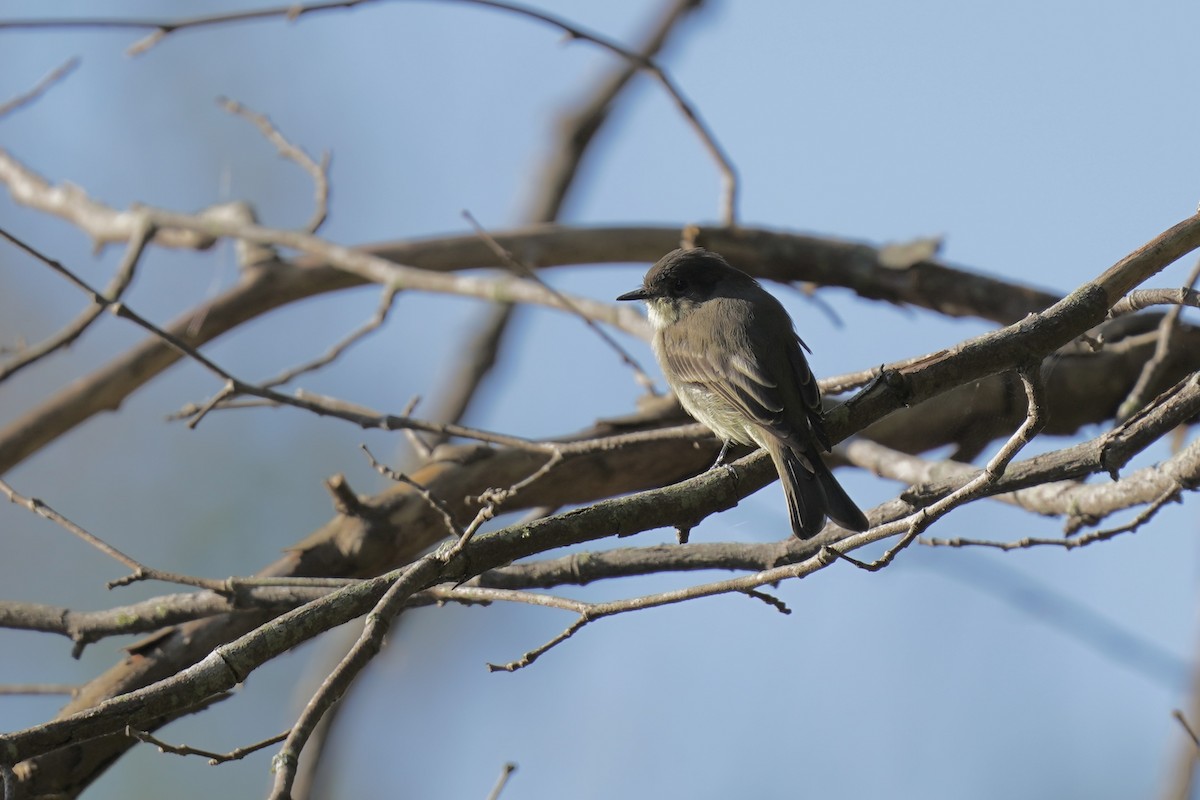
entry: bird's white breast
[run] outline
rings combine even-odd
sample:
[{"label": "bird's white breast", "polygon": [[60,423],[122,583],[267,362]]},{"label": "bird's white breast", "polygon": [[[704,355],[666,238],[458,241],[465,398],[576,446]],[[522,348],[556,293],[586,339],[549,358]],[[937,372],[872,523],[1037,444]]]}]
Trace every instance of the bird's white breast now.
[{"label": "bird's white breast", "polygon": [[723,441],[730,441],[742,444],[756,444],[763,446],[761,435],[756,427],[749,423],[743,414],[722,397],[700,386],[693,384],[677,384],[672,386],[683,407],[688,414],[711,430]]},{"label": "bird's white breast", "polygon": [[678,309],[669,301],[661,299],[656,299],[647,303],[647,315],[652,327],[657,331],[661,331],[678,320]]}]

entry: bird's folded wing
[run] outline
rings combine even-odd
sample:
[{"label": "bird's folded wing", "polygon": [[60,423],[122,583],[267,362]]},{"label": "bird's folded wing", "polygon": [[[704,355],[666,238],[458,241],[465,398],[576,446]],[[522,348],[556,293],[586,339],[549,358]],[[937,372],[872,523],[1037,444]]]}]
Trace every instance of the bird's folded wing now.
[{"label": "bird's folded wing", "polygon": [[663,348],[663,356],[678,380],[717,394],[752,421],[766,429],[780,439],[802,449],[815,437],[819,446],[829,449],[821,424],[820,398],[815,379],[800,349],[799,343],[779,342],[769,346],[787,347],[796,390],[794,396],[804,404],[804,416],[785,414],[785,392],[762,368],[763,354],[757,352],[764,344],[756,343],[740,352],[750,352],[751,357],[738,354],[738,348],[710,346],[697,347],[685,337],[673,337],[669,329],[663,334],[670,339]]}]

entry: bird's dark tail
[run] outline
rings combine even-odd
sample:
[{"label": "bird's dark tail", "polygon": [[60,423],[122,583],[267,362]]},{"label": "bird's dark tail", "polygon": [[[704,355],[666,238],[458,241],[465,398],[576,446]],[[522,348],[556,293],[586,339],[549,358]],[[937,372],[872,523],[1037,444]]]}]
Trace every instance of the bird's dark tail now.
[{"label": "bird's dark tail", "polygon": [[807,539],[821,532],[828,517],[842,527],[852,531],[866,531],[870,526],[867,518],[845,491],[815,451],[798,452],[780,441],[769,449],[783,485],[793,532],[798,538]]}]

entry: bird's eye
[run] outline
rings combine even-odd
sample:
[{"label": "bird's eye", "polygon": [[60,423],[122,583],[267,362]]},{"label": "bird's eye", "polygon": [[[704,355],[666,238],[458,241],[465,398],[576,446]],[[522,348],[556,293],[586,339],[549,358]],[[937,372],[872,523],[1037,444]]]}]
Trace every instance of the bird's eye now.
[{"label": "bird's eye", "polygon": [[671,288],[673,292],[678,293],[684,292],[688,286],[687,280],[683,278],[675,278],[671,283]]}]

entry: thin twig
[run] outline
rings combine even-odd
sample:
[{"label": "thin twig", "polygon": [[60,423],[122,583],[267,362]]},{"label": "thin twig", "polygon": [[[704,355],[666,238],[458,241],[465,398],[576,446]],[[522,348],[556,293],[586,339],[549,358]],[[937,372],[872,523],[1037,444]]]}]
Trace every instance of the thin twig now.
[{"label": "thin twig", "polygon": [[[284,746],[272,761],[276,775],[270,796],[271,800],[284,800],[289,797],[296,777],[299,755],[319,722],[327,712],[345,693],[358,675],[382,649],[384,640],[394,618],[408,603],[414,594],[440,577],[449,563],[460,556],[482,524],[494,516],[494,503],[487,501],[455,541],[419,559],[400,573],[368,614],[360,635],[347,654],[326,678],[308,703],[287,737]],[[439,507],[436,500],[426,492],[423,496],[446,514],[447,524],[454,528],[449,512]],[[525,480],[530,481],[541,475],[540,470]],[[514,487],[507,490],[510,494],[516,491]]]},{"label": "thin twig", "polygon": [[517,660],[501,664],[487,663],[488,672],[496,672],[500,671],[513,672],[531,665],[543,654],[559,644],[567,640],[592,620],[587,615],[581,615],[557,636],[538,647],[527,652]]},{"label": "thin twig", "polygon": [[[301,375],[313,372],[332,363],[353,345],[383,325],[392,309],[399,290],[393,287],[384,287],[378,306],[371,318],[332,346],[321,356],[308,362],[287,370],[261,383],[264,388],[274,388],[290,382]],[[408,416],[412,411],[405,411],[403,415]]]},{"label": "thin twig", "polygon": [[[516,590],[501,590],[470,586],[463,586],[447,589],[436,587],[430,590],[431,595],[451,600],[482,602],[504,601],[525,603],[571,611],[578,617],[554,638],[527,652],[518,659],[504,664],[487,663],[490,672],[513,672],[531,665],[546,652],[569,639],[589,623],[610,616],[681,602],[699,597],[736,592],[761,600],[781,613],[790,614],[790,610],[782,601],[760,589],[776,580],[759,580],[764,574],[760,574],[657,594],[599,603],[591,603],[543,594]],[[807,560],[819,565],[820,555]]]},{"label": "thin twig", "polygon": [[328,10],[348,8],[370,0],[344,0],[340,2],[319,3],[306,6],[295,5],[228,13],[224,13],[171,20],[123,19],[99,18],[11,20],[0,22],[0,30],[74,29],[133,30],[151,29],[155,31],[127,48],[126,55],[142,55],[173,32],[195,28],[280,17],[291,21],[305,14]]},{"label": "thin twig", "polygon": [[477,234],[500,260],[511,269],[537,282],[558,299],[563,306],[582,320],[604,343],[608,345],[629,368],[633,370],[636,380],[641,387],[656,396],[660,393],[655,389],[653,381],[634,358],[606,331],[593,319],[585,313],[568,297],[543,280],[532,267],[524,263],[503,247],[497,241],[476,219],[469,211],[465,210],[461,213]]},{"label": "thin twig", "polygon": [[0,118],[35,101],[57,83],[65,78],[81,64],[79,57],[73,57],[43,77],[28,91],[12,98],[0,105]]},{"label": "thin twig", "polygon": [[[409,444],[420,459],[428,459],[432,454],[433,449],[416,430],[409,428],[404,428],[402,432]],[[414,395],[401,412],[402,417],[411,417],[422,399],[420,395]],[[448,438],[448,434],[444,434],[438,438],[442,441]]]},{"label": "thin twig", "polygon": [[1155,306],[1183,306],[1200,308],[1200,293],[1193,288],[1184,287],[1171,289],[1140,289],[1131,291],[1111,308],[1108,315],[1110,319],[1134,313]]},{"label": "thin twig", "polygon": [[1065,550],[1071,550],[1103,541],[1108,541],[1123,533],[1134,532],[1151,519],[1168,503],[1178,501],[1183,491],[1183,486],[1176,484],[1160,495],[1128,523],[1111,528],[1093,532],[1082,536],[1066,538],[1047,538],[1027,537],[1013,541],[982,540],[960,537],[945,539],[932,538],[921,542],[930,546],[938,546],[955,548],[975,546],[984,547],[1006,551],[1039,547],[1059,547]]},{"label": "thin twig", "polygon": [[194,412],[188,420],[187,427],[194,430],[209,413],[220,407],[224,407],[227,400],[238,395],[238,382],[231,378],[226,380],[221,389],[202,404],[196,407]]},{"label": "thin twig", "polygon": [[[170,246],[182,238],[199,247],[206,247],[223,238],[242,240],[253,244],[298,250],[365,283],[509,302],[538,304],[562,309],[561,301],[536,282],[509,274],[492,277],[452,274],[452,270],[411,267],[361,248],[342,246],[300,230],[268,228],[234,217],[233,206],[227,204],[192,215],[143,206],[124,213],[120,221],[121,240],[127,240],[132,221],[144,216],[157,229],[154,243]],[[570,301],[590,316],[638,337],[649,338],[649,327],[644,315],[626,305],[573,296]],[[36,203],[27,197],[32,192],[54,194],[54,188],[43,185],[35,188],[19,186],[16,194],[29,205],[45,210],[45,197],[38,197]],[[0,179],[12,188],[14,181],[28,179],[27,174],[16,178],[5,170],[15,166],[0,149]],[[72,215],[65,216],[91,232],[89,224]],[[85,209],[89,220],[98,213],[93,203]],[[60,200],[57,210],[77,208]],[[487,266],[487,261],[481,258],[478,266]]]},{"label": "thin twig", "polygon": [[217,765],[242,759],[249,755],[286,739],[289,732],[285,731],[277,735],[248,746],[240,747],[227,753],[219,753],[192,747],[187,745],[173,745],[159,739],[145,731],[135,729],[131,726],[126,726],[125,735],[156,747],[163,753],[168,753],[184,756],[200,756],[208,758],[210,765]]},{"label": "thin twig", "polygon": [[[19,355],[7,363],[0,366],[0,383],[24,368],[58,350],[68,346],[80,337],[103,312],[106,307],[106,303],[92,303],[74,320],[53,336],[33,347],[21,351]],[[116,273],[103,291],[103,297],[109,303],[117,302],[131,283],[137,266],[153,233],[152,227],[143,221],[135,230]]]},{"label": "thin twig", "polygon": [[80,686],[69,684],[46,684],[0,684],[0,695],[61,695],[74,696],[78,690]]},{"label": "thin twig", "polygon": [[531,474],[504,490],[488,490],[481,494],[478,499],[483,502],[498,506],[510,500],[521,491],[548,473],[564,459],[564,450],[554,446],[551,450],[549,459]]},{"label": "thin twig", "polygon": [[385,477],[396,482],[403,483],[411,487],[442,517],[449,535],[457,537],[462,535],[463,531],[455,522],[453,516],[446,503],[432,494],[427,488],[403,473],[392,469],[378,462],[365,444],[360,444],[360,448],[366,455],[372,468]]},{"label": "thin twig", "polygon": [[550,458],[536,470],[524,478],[505,489],[487,489],[475,498],[481,505],[471,522],[461,531],[453,552],[447,558],[453,557],[468,543],[485,523],[495,518],[498,509],[525,488],[548,473],[563,460],[562,450],[553,449]]},{"label": "thin twig", "polygon": [[69,520],[38,498],[27,498],[18,493],[0,478],[0,492],[10,501],[58,525],[106,555],[132,570],[131,575],[108,582],[108,589],[143,580],[156,580],[192,586],[220,593],[228,592],[228,584],[224,581],[201,578],[154,569],[146,566]]},{"label": "thin twig", "polygon": [[622,57],[637,65],[657,80],[670,97],[689,125],[696,132],[705,148],[716,163],[724,184],[721,205],[721,219],[725,225],[731,227],[736,224],[738,184],[735,166],[691,102],[686,98],[667,72],[660,67],[654,59],[647,58],[605,37],[587,31],[549,14],[533,9],[495,0],[459,0],[468,3],[511,12],[537,20],[558,28],[575,40],[589,41]]},{"label": "thin twig", "polygon": [[286,583],[271,583],[281,579],[261,578],[234,578],[229,581],[229,591],[223,594],[206,590],[157,596],[138,602],[95,611],[82,611],[42,604],[0,600],[0,628],[58,634],[70,640],[74,645],[72,655],[78,657],[85,646],[109,637],[145,634],[188,621],[251,609],[282,612],[311,601],[355,581],[347,579],[288,579]]},{"label": "thin twig", "polygon": [[400,572],[367,616],[360,635],[347,654],[326,678],[305,707],[286,738],[283,746],[272,760],[275,777],[270,796],[271,800],[284,800],[290,797],[300,754],[319,721],[330,707],[339,700],[357,676],[382,648],[384,640],[394,618],[414,592],[433,579],[445,566],[448,551],[439,550],[420,559]]},{"label": "thin twig", "polygon": [[1186,719],[1182,711],[1178,709],[1172,710],[1172,715],[1180,724],[1198,750],[1198,755],[1200,755],[1200,738]]},{"label": "thin twig", "polygon": [[[330,800],[332,792],[324,779],[324,767],[331,767],[334,773],[339,760],[331,755],[339,721],[345,718],[348,712],[354,712],[348,696],[329,708],[314,728],[305,746],[305,756],[297,765],[296,775],[291,788],[291,800]],[[315,660],[314,671],[321,675],[327,674],[345,654],[348,644],[356,637],[356,632],[350,629],[341,629],[321,644],[321,651]],[[296,685],[291,704],[306,702],[312,687]],[[365,681],[355,681],[347,691],[363,690]]]},{"label": "thin twig", "polygon": [[[1188,277],[1186,283],[1178,292],[1178,304],[1170,306],[1159,325],[1159,333],[1154,354],[1143,366],[1135,385],[1119,408],[1116,416],[1118,421],[1124,420],[1144,405],[1147,393],[1164,369],[1170,349],[1173,334],[1177,329],[1183,306],[1189,294],[1196,295],[1192,288],[1200,277],[1200,260],[1198,260]],[[1125,297],[1126,302],[1131,298]]]},{"label": "thin twig", "polygon": [[774,608],[781,613],[787,615],[793,613],[783,600],[768,593],[757,589],[749,589],[742,592],[747,596],[761,601]]},{"label": "thin twig", "polygon": [[985,489],[1000,480],[1011,460],[1044,428],[1045,416],[1043,393],[1044,387],[1039,364],[1019,369],[1018,374],[1026,391],[1027,413],[1023,422],[977,476],[956,491],[926,508],[920,509],[910,517],[908,529],[904,536],[878,559],[872,562],[861,561],[845,554],[835,547],[825,548],[833,555],[867,571],[875,572],[888,566],[898,553],[910,545],[919,535],[936,521],[958,507],[982,495]]},{"label": "thin twig", "polygon": [[362,426],[389,429],[413,428],[430,432],[440,433],[542,452],[553,451],[553,446],[536,443],[518,437],[487,432],[456,425],[435,423],[390,415],[369,415],[346,409],[345,404],[318,399],[312,394],[291,396],[238,379],[177,336],[155,325],[123,304],[104,297],[64,265],[0,228],[0,236],[48,266],[92,297],[93,302],[126,319],[159,338],[181,354],[192,359],[226,382],[222,390],[199,408],[188,427],[193,427],[210,411],[226,399],[239,394],[255,396],[282,405],[292,406],[322,415],[338,417]]},{"label": "thin twig", "polygon": [[567,611],[578,614],[586,613],[592,605],[583,601],[537,592],[514,589],[505,589],[473,585],[449,586],[444,585],[431,587],[420,594],[439,603],[454,602],[466,605],[486,605],[498,602],[515,603]]},{"label": "thin twig", "polygon": [[[555,128],[555,144],[543,162],[543,168],[536,182],[538,189],[525,217],[534,222],[554,222],[558,220],[570,194],[576,186],[580,168],[598,135],[610,119],[617,100],[623,96],[640,70],[636,63],[624,60],[615,64],[611,72],[601,77],[590,91],[585,89],[576,95],[586,99],[558,118]],[[638,51],[643,59],[654,58],[687,15],[702,5],[702,0],[670,0],[657,21],[651,25]]]},{"label": "thin twig", "polygon": [[[611,39],[584,29],[561,18],[532,8],[499,0],[457,0],[468,4],[491,8],[531,19],[557,28],[573,40],[585,41],[616,54],[650,75],[659,83],[716,163],[724,184],[721,196],[721,218],[726,226],[736,225],[738,184],[736,171],[731,160],[695,107],[685,96],[667,72],[653,59],[636,52]],[[169,34],[186,29],[278,17],[293,20],[310,13],[339,9],[350,9],[373,0],[345,0],[304,5],[298,4],[247,11],[169,20],[127,19],[24,20],[0,22],[0,29],[74,28],[151,29],[152,33],[130,46],[126,52],[130,55],[141,55],[160,42]]]},{"label": "thin twig", "polygon": [[[510,302],[498,301],[491,304],[486,316],[477,322],[475,327],[456,349],[461,356],[441,373],[446,376],[436,394],[438,400],[435,412],[438,418],[446,422],[459,423],[463,420],[471,403],[477,398],[480,386],[496,365],[501,345],[507,331],[511,329],[518,306]],[[416,450],[427,458],[430,447],[426,445]],[[437,437],[434,441],[435,446],[443,442],[446,437]]]},{"label": "thin twig", "polygon": [[882,379],[888,371],[901,371],[906,368],[914,366],[930,359],[930,353],[919,356],[906,358],[856,372],[827,377],[818,381],[822,397],[831,397],[847,393],[862,388]]},{"label": "thin twig", "polygon": [[327,218],[330,189],[328,174],[330,156],[328,152],[323,153],[319,164],[302,148],[292,143],[277,129],[266,115],[253,111],[236,101],[226,97],[221,97],[216,101],[225,110],[249,121],[256,126],[265,138],[274,145],[282,157],[295,163],[312,178],[314,185],[314,211],[304,229],[315,234]]},{"label": "thin twig", "polygon": [[512,762],[507,762],[503,767],[501,773],[492,789],[489,793],[486,800],[498,800],[510,777],[517,768],[517,764]]}]

